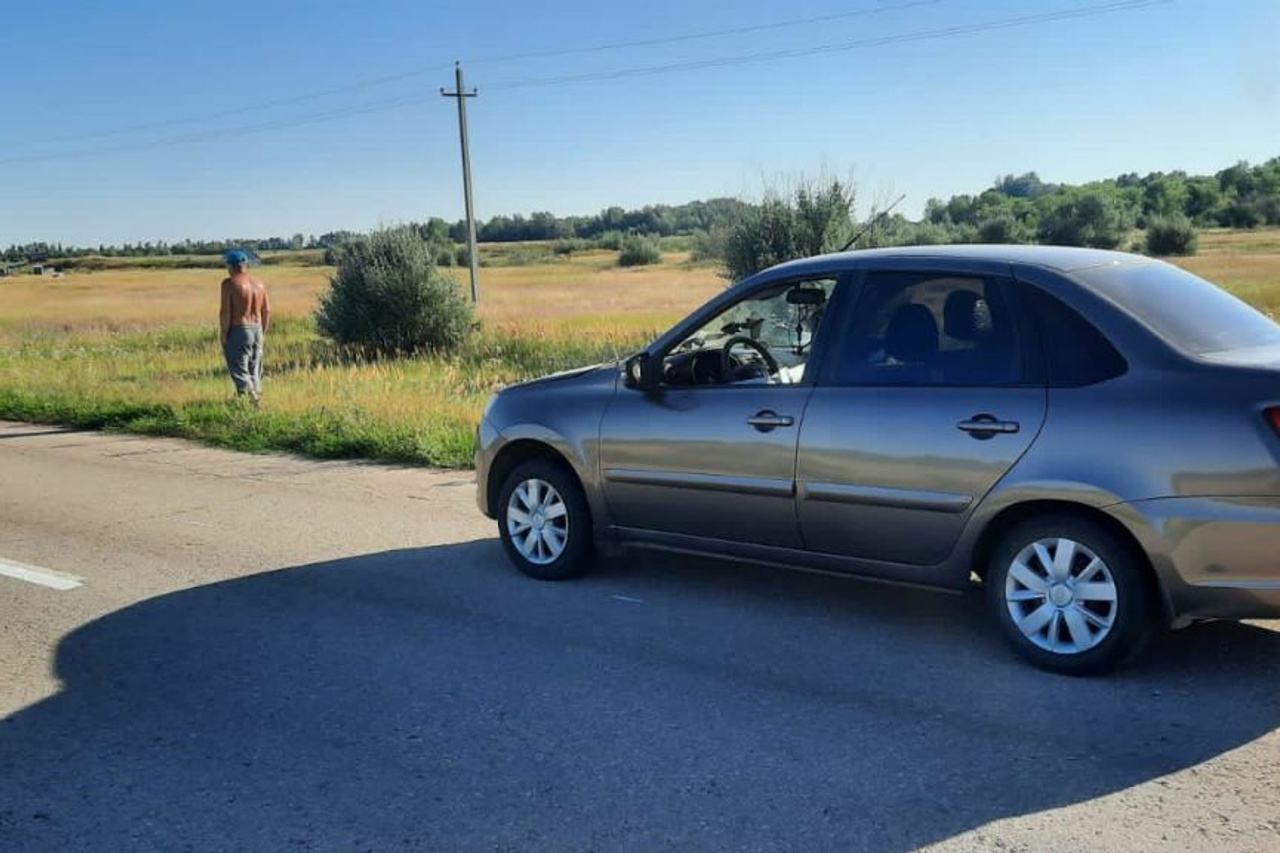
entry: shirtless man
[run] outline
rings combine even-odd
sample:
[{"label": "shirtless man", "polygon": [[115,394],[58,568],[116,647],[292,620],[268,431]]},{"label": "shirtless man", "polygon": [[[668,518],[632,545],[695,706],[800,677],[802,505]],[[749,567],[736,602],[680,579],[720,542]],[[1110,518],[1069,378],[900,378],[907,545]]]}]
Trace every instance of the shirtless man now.
[{"label": "shirtless man", "polygon": [[244,250],[236,249],[224,253],[229,273],[221,285],[220,330],[225,359],[238,395],[248,394],[256,405],[260,398],[264,337],[270,322],[270,306],[264,282],[248,274],[249,256]]}]

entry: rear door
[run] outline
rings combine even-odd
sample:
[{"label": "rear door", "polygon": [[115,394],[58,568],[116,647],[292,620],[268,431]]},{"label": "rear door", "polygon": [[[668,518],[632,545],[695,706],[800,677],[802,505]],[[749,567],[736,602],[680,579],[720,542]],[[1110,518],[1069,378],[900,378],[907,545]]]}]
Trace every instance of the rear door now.
[{"label": "rear door", "polygon": [[807,406],[799,442],[797,462],[797,512],[806,549],[871,560],[920,565],[938,564],[949,555],[974,507],[1032,444],[1045,417],[1046,392],[1038,377],[1038,349],[1017,306],[1010,276],[975,267],[868,270],[862,277],[858,293]]}]

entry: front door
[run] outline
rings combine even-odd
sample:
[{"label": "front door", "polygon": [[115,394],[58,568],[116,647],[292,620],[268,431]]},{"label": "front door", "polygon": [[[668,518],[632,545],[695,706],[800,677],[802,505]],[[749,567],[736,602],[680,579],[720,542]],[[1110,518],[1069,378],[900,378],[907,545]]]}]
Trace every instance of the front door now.
[{"label": "front door", "polygon": [[621,388],[603,417],[599,448],[605,498],[614,524],[623,529],[781,547],[799,547],[800,539],[795,511],[795,465],[798,435],[813,384],[810,370],[826,307],[836,288],[833,279],[812,279],[765,286],[701,323],[668,352],[656,354],[663,366],[663,383],[655,392]]},{"label": "front door", "polygon": [[871,560],[926,566],[941,562],[949,555],[974,507],[1032,444],[1045,417],[1046,395],[1027,356],[1028,338],[1006,277],[970,273],[885,271],[866,274],[855,305],[808,406],[800,438],[797,465],[798,514],[805,545],[809,550]]},{"label": "front door", "polygon": [[764,386],[735,388],[672,388],[651,396],[628,389],[620,390],[604,419],[600,446],[605,495],[614,523],[619,527],[795,548],[799,541],[794,508],[796,445],[809,387]]}]

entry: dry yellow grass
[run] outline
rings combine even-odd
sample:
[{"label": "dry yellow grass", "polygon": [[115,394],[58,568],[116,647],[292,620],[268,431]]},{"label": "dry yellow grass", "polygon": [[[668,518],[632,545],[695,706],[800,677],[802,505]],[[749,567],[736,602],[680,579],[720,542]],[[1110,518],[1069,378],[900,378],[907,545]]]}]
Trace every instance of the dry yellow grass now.
[{"label": "dry yellow grass", "polygon": [[[53,328],[68,331],[137,331],[164,325],[192,325],[210,322],[216,329],[221,274],[213,270],[187,269],[130,269],[93,272],[69,272],[60,278],[25,276],[0,281],[0,323],[11,328],[17,325]],[[306,314],[313,310],[315,299],[325,282],[325,271],[317,267],[272,267],[268,275],[274,308],[283,316]]]},{"label": "dry yellow grass", "polygon": [[[570,261],[525,267],[501,267],[481,270],[481,318],[505,326],[534,324],[548,329],[599,323],[633,329],[647,329],[673,322],[726,286],[713,267],[689,265],[687,252],[667,254],[659,266],[618,268],[614,251],[582,254]],[[454,272],[459,281],[465,283],[465,271]]]},{"label": "dry yellow grass", "polygon": [[1280,314],[1280,227],[1247,231],[1212,229],[1201,232],[1199,240],[1199,255],[1171,260],[1186,269],[1226,288],[1260,309],[1274,316]]},{"label": "dry yellow grass", "polygon": [[1199,235],[1198,244],[1200,255],[1213,255],[1228,254],[1233,255],[1258,253],[1275,255],[1280,254],[1280,228],[1263,228],[1247,230],[1215,228],[1202,230]]},{"label": "dry yellow grass", "polygon": [[[685,254],[669,254],[659,266],[620,269],[613,263],[617,253],[597,252],[578,255],[571,260],[523,267],[482,268],[480,319],[498,327],[553,332],[570,328],[605,331],[656,329],[675,320],[725,286],[711,267],[690,265]],[[69,272],[60,278],[25,276],[0,281],[0,326],[52,329],[67,332],[99,331],[118,332],[140,331],[160,326],[216,324],[220,273],[210,269],[122,269],[91,272]],[[269,286],[274,311],[278,317],[310,317],[331,271],[323,267],[277,265],[257,271]],[[450,271],[465,289],[466,271],[455,269]]]}]

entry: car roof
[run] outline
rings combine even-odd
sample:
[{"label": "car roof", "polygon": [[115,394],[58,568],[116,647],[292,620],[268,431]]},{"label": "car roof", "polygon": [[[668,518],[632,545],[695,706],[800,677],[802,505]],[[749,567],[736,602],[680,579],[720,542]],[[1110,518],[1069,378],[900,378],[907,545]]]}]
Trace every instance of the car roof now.
[{"label": "car roof", "polygon": [[960,260],[970,262],[979,261],[1031,265],[1066,273],[1097,266],[1153,262],[1150,258],[1121,252],[1084,248],[1056,246],[959,244],[946,245],[910,246],[852,251],[828,254],[789,262],[772,267],[768,272],[772,275],[780,272],[805,274],[812,268],[830,270],[833,266],[851,268],[879,260]]}]

